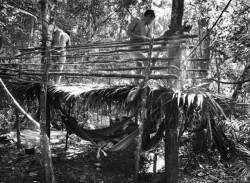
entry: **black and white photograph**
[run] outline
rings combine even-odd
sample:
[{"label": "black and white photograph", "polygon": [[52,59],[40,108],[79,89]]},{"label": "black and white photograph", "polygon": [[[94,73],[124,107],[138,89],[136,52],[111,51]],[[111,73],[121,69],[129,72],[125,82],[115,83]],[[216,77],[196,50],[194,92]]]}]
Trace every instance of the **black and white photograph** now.
[{"label": "black and white photograph", "polygon": [[0,0],[0,183],[250,183],[250,0]]}]

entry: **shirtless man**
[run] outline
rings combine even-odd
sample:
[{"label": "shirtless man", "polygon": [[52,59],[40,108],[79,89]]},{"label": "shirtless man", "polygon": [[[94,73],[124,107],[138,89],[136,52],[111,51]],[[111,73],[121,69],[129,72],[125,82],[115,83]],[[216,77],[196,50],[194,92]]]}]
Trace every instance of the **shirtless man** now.
[{"label": "shirtless man", "polygon": [[[65,47],[71,45],[70,34],[69,32],[65,32],[61,29],[59,28],[55,28],[53,35],[53,37],[51,45],[54,49],[55,48],[57,49],[52,53],[53,55],[53,60],[52,64],[55,64],[50,68],[57,71],[59,70],[61,72],[64,66],[63,64],[59,64],[61,63],[65,63],[66,61],[66,52]],[[55,83],[60,83],[61,81],[61,76],[56,76],[55,79]]]},{"label": "shirtless man", "polygon": [[[141,19],[135,19],[130,23],[128,27],[127,34],[130,38],[131,41],[136,42],[147,41],[151,40],[151,32],[150,25],[153,21],[155,18],[155,14],[153,10],[147,10]],[[136,59],[139,58],[146,58],[146,56],[140,51],[137,51],[130,53],[131,57]],[[136,66],[138,67],[142,67],[143,64],[140,62],[136,62]],[[139,49],[142,47],[140,46],[131,46],[132,49]],[[140,74],[142,70],[138,70],[136,73],[136,74]],[[138,80],[136,80],[134,81],[138,83]]]}]

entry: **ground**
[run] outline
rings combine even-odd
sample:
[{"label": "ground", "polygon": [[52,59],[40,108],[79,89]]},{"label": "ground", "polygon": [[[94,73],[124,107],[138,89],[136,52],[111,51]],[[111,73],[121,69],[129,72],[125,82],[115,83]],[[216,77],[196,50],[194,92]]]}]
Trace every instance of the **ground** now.
[{"label": "ground", "polygon": [[[57,183],[129,183],[133,182],[134,158],[133,152],[128,149],[126,151],[111,153],[110,152],[106,158],[102,155],[100,160],[96,159],[97,149],[87,142],[82,140],[71,134],[69,147],[65,151],[65,133],[58,131],[52,131],[52,136],[51,140],[54,171]],[[34,155],[25,154],[24,149],[18,150],[17,149],[14,143],[8,143],[6,144],[0,143],[0,183],[42,183],[44,179],[44,171],[41,165],[38,149]],[[186,165],[186,161],[188,157],[180,156],[180,183],[211,183],[215,182],[222,183],[239,183],[239,176],[234,174],[226,169],[222,164],[218,163],[213,165],[204,163],[200,163],[200,166],[195,169],[191,169],[183,174],[183,169]],[[140,183],[158,182],[162,176],[161,172],[157,174],[147,173],[140,173]],[[25,131],[27,138],[21,138],[27,148],[27,139],[39,134],[28,130]],[[37,139],[32,141],[33,144],[39,142],[39,138],[35,138]],[[96,166],[98,162],[100,166]]]}]

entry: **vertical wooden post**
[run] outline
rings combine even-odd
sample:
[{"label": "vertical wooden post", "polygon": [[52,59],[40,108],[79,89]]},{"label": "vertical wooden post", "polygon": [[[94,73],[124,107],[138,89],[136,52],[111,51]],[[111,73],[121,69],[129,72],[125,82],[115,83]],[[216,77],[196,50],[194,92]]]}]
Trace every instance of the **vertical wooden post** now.
[{"label": "vertical wooden post", "polygon": [[[220,81],[221,78],[220,77],[221,73],[220,75],[220,67],[219,69],[220,65],[220,56],[216,51],[215,56],[216,69],[217,73],[217,79]],[[217,91],[219,95],[220,93],[221,84],[219,81],[217,84]]]},{"label": "vertical wooden post", "polygon": [[47,98],[46,105],[46,135],[47,133],[49,140],[50,138],[50,133],[51,135],[50,131],[50,127],[51,123],[50,124],[51,119],[50,110],[50,106],[48,102],[49,101]]},{"label": "vertical wooden post", "polygon": [[139,180],[138,179],[138,173],[139,169],[140,157],[142,145],[142,140],[144,128],[144,122],[146,121],[147,117],[147,100],[149,92],[149,87],[146,86],[147,82],[148,82],[151,71],[150,69],[151,67],[152,61],[151,56],[152,58],[153,40],[151,43],[150,41],[149,49],[147,66],[144,73],[145,73],[145,77],[142,83],[140,83],[139,87],[141,90],[144,86],[144,90],[143,93],[141,97],[142,101],[141,100],[142,106],[142,115],[141,122],[139,122],[139,132],[137,146],[136,156],[135,173],[135,181]]},{"label": "vertical wooden post", "polygon": [[40,125],[41,129],[40,138],[41,154],[42,152],[43,163],[45,171],[45,182],[48,183],[55,183],[55,179],[53,169],[51,154],[49,142],[49,139],[46,133],[46,120],[47,116],[46,113],[47,91],[48,71],[48,51],[47,49],[48,31],[49,14],[50,15],[48,4],[48,0],[40,0],[41,4],[42,22],[42,58],[41,60],[42,68],[41,68],[43,73],[42,80],[40,95]]},{"label": "vertical wooden post", "polygon": [[20,123],[18,110],[19,109],[15,108],[16,119],[16,123],[17,137],[17,148],[20,149],[21,148],[21,144],[20,131]]},{"label": "vertical wooden post", "polygon": [[155,151],[154,155],[153,164],[153,173],[155,174],[157,171],[157,154]]},{"label": "vertical wooden post", "polygon": [[66,139],[65,146],[65,150],[67,150],[68,146],[68,144],[69,132],[66,126]]},{"label": "vertical wooden post", "polygon": [[[17,139],[17,148],[20,149],[21,147],[21,139],[20,134],[21,136],[20,131],[20,124],[19,115],[18,108],[14,106],[12,107],[15,107],[16,121]],[[21,74],[22,66],[21,63],[18,67],[19,72],[18,73],[18,77],[19,79],[21,78]],[[23,61],[21,57],[21,62]]]}]

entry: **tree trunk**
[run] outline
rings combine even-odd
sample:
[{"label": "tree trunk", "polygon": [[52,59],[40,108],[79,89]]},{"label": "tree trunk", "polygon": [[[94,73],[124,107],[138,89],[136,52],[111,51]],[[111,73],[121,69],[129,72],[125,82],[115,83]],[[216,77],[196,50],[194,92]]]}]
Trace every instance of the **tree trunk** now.
[{"label": "tree trunk", "polygon": [[177,111],[179,111],[177,101],[173,101],[171,106],[169,106],[172,112],[170,116],[166,119],[165,124],[166,122],[165,129],[165,171],[166,175],[164,183],[177,183],[178,181],[178,152],[179,148],[178,141],[178,131],[177,131],[179,119],[178,118],[179,115]]},{"label": "tree trunk", "polygon": [[[236,101],[239,93],[242,88],[243,83],[239,83],[241,84],[237,84],[235,87],[235,89],[233,93],[232,98],[235,102]],[[242,74],[238,80],[239,81],[244,81],[250,71],[250,64],[247,64]]]},{"label": "tree trunk", "polygon": [[51,154],[49,142],[49,139],[46,133],[46,121],[47,116],[46,113],[47,91],[48,71],[48,56],[47,43],[46,45],[48,38],[48,28],[49,16],[50,14],[48,4],[48,0],[42,0],[41,2],[42,18],[42,60],[41,60],[43,76],[42,77],[42,84],[40,94],[40,120],[41,118],[40,125],[41,129],[40,138],[41,154],[43,159],[43,163],[45,171],[45,182],[48,183],[55,183],[55,179],[53,169]]},{"label": "tree trunk", "polygon": [[172,0],[172,7],[171,22],[171,26],[170,26],[172,30],[177,30],[181,27],[182,23],[182,19],[184,10],[184,0]]},{"label": "tree trunk", "polygon": [[[203,62],[199,62],[200,64],[200,69],[208,69],[209,65],[210,55],[210,36],[207,36],[209,29],[208,31],[208,26],[209,22],[208,19],[204,18],[200,20],[199,19],[199,23],[200,35],[199,36],[201,41],[206,35],[206,38],[202,41],[201,46],[201,52],[200,54],[201,58],[207,59],[209,61]],[[207,77],[208,73],[206,72],[201,74],[202,77]]]},{"label": "tree trunk", "polygon": [[[182,26],[182,20],[184,8],[184,0],[172,0],[172,11],[171,18],[170,31],[172,35],[169,36],[172,36],[176,34],[177,34],[178,30],[180,30]],[[169,47],[168,56],[170,58],[174,58],[177,60],[171,60],[168,62],[168,66],[175,66],[181,69],[181,52],[180,43],[176,42],[178,43],[173,43],[169,44],[170,49]],[[175,87],[175,86],[180,88],[180,82],[178,82],[175,80],[171,81],[170,79],[169,81],[169,87]],[[170,72],[176,74],[179,76],[180,76],[180,72],[178,71],[173,71],[175,72]]]},{"label": "tree trunk", "polygon": [[[166,119],[166,123],[165,128],[165,177],[163,181],[161,182],[170,183],[177,183],[178,181],[178,152],[179,148],[178,141],[178,121],[179,123],[178,115],[177,111],[179,111],[178,106],[176,101],[173,101],[170,109],[173,111],[172,116]],[[175,32],[182,28],[182,20],[184,8],[184,0],[172,0],[172,7],[171,22],[170,29]],[[180,57],[181,59],[181,51],[180,44],[178,44],[176,48],[171,48],[168,53],[169,53],[168,56],[178,58],[176,59],[180,61],[176,61],[173,63],[169,62],[170,65],[172,65],[176,66],[180,68],[181,66]],[[181,83],[182,82],[178,81],[174,83],[170,82],[170,87],[177,87],[179,90],[181,87]],[[177,74],[180,76],[179,72]]]}]

